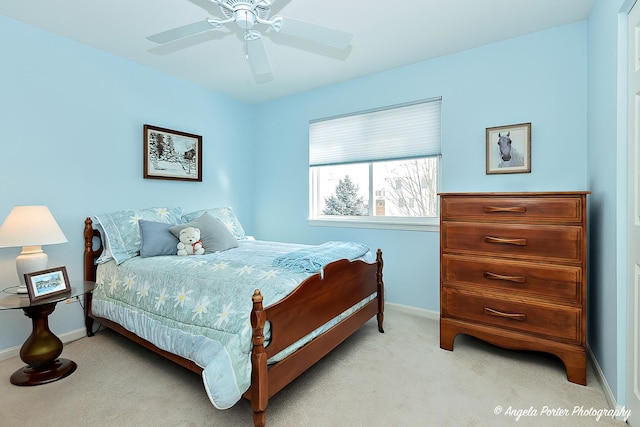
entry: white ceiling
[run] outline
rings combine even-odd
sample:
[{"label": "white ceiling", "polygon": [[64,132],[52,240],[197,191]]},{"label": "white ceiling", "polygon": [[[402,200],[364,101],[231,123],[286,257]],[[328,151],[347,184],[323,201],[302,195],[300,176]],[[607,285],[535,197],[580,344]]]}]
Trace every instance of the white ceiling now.
[{"label": "white ceiling", "polygon": [[[275,0],[271,14],[286,16],[354,33],[350,48],[344,52],[316,45],[269,31],[265,31],[265,44],[273,66],[273,74],[256,79],[244,57],[241,31],[233,24],[165,45],[157,45],[144,37],[209,17],[222,17],[218,7],[201,0],[0,0],[0,13],[26,23],[245,101],[254,103],[476,47],[482,45],[586,19],[594,0],[416,0],[394,1],[372,0]],[[204,5],[210,12],[197,5]]]}]

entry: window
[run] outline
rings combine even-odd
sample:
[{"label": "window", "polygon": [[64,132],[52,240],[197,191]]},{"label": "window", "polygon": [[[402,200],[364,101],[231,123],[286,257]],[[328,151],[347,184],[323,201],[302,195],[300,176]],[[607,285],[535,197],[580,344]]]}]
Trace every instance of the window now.
[{"label": "window", "polygon": [[438,224],[438,190],[440,147],[440,110],[441,98],[309,122],[310,180],[310,222],[319,225],[375,226],[407,228]]}]

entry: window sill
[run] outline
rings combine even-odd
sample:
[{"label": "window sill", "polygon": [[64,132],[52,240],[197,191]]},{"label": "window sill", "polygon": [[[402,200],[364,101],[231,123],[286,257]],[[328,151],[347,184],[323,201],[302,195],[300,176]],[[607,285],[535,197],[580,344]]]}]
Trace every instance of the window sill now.
[{"label": "window sill", "polygon": [[423,232],[439,232],[439,224],[437,219],[431,222],[376,221],[371,221],[360,219],[319,219],[307,219],[307,223],[311,226],[336,227],[377,229],[392,230],[418,231]]}]

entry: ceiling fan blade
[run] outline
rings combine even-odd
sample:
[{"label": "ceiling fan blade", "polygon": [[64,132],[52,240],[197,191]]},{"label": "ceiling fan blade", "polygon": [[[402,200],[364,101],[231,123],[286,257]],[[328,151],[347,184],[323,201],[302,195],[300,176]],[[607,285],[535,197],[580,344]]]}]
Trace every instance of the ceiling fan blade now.
[{"label": "ceiling fan blade", "polygon": [[151,36],[145,37],[151,41],[160,44],[166,43],[209,30],[215,27],[206,19],[204,20],[182,26],[169,30]]},{"label": "ceiling fan blade", "polygon": [[291,0],[271,0],[268,7],[270,8],[271,16],[273,16],[279,12],[282,8],[288,4]]},{"label": "ceiling fan blade", "polygon": [[214,16],[220,11],[219,4],[213,1],[209,0],[187,0],[191,3],[207,11],[210,15],[214,15]]},{"label": "ceiling fan blade", "polygon": [[247,41],[247,55],[252,69],[256,75],[270,74],[272,71],[272,66],[262,38],[261,37],[253,40]]},{"label": "ceiling fan blade", "polygon": [[353,36],[351,33],[333,29],[293,18],[285,17],[278,17],[279,25],[271,25],[275,31],[311,41],[340,49],[346,49],[349,45]]},{"label": "ceiling fan blade", "polygon": [[166,43],[156,45],[148,50],[150,53],[162,56],[172,54],[181,50],[193,47],[202,43],[223,39],[223,38],[235,33],[228,31],[209,31],[196,34],[192,36],[186,37]]}]

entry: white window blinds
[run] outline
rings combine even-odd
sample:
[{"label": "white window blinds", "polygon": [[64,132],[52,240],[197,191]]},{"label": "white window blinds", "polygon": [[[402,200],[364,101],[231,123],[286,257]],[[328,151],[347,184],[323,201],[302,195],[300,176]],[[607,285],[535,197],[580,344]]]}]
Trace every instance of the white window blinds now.
[{"label": "white window blinds", "polygon": [[309,158],[310,166],[318,166],[393,160],[441,155],[441,97],[412,103],[324,119],[309,121]]}]

